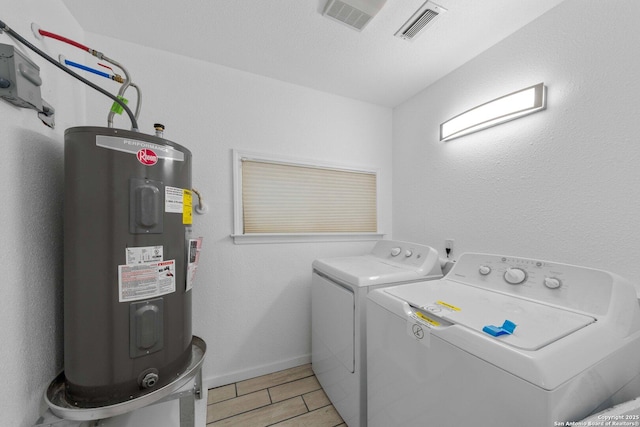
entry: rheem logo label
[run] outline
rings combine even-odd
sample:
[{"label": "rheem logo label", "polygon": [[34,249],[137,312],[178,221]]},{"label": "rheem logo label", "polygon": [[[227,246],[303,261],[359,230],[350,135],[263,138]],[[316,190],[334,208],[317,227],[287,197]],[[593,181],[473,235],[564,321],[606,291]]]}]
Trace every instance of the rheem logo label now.
[{"label": "rheem logo label", "polygon": [[138,161],[144,165],[149,166],[155,165],[158,161],[158,157],[154,151],[150,149],[144,148],[137,151],[137,157]]}]

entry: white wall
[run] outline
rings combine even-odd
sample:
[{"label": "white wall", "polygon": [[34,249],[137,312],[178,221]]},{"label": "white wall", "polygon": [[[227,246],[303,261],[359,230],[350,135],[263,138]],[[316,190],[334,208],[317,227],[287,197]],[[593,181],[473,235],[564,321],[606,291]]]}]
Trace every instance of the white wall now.
[{"label": "white wall", "polygon": [[[310,298],[311,264],[315,258],[367,252],[372,246],[372,242],[234,245],[230,237],[233,231],[232,148],[358,166],[371,166],[381,171],[381,220],[383,232],[391,233],[391,110],[164,52],[88,33],[86,43],[127,66],[133,79],[144,90],[140,129],[152,134],[154,121],[166,124],[165,137],[188,147],[193,152],[193,184],[203,195],[210,208],[208,215],[194,217],[194,233],[204,237],[204,245],[194,291],[194,334],[204,338],[209,348],[203,372],[207,385],[218,385],[310,362]],[[104,126],[111,100],[88,91],[87,124]],[[129,120],[125,116],[116,118],[116,127],[130,128]]]},{"label": "white wall", "polygon": [[[84,89],[29,50],[27,55],[40,66],[43,83],[41,96],[56,109],[56,127],[53,131],[42,124],[34,110],[20,109],[0,100],[2,155],[0,159],[0,179],[2,183],[2,201],[0,205],[0,258],[3,264],[2,284],[0,288],[0,371],[3,385],[0,389],[0,426],[23,427],[33,425],[41,410],[44,391],[62,367],[62,237],[63,135],[64,129],[74,123],[82,122],[83,110],[80,106]],[[69,36],[82,39],[82,32],[60,1],[0,0],[0,19],[31,42],[35,41],[30,28],[31,22],[37,22],[44,28],[49,25],[64,29]],[[7,33],[0,35],[0,43],[14,44]],[[67,53],[68,49],[56,45],[55,52]],[[41,44],[47,51],[51,43]]]},{"label": "white wall", "polygon": [[[443,251],[444,239],[455,238],[454,254],[475,251],[539,258],[606,269],[639,282],[640,270],[640,125],[638,103],[640,92],[640,33],[637,26],[640,2],[632,0],[613,0],[604,5],[594,0],[568,0],[394,110],[393,213],[394,238],[423,241]],[[438,143],[439,124],[465,110],[493,98],[542,81],[548,86],[548,109],[542,112],[446,143]]]}]

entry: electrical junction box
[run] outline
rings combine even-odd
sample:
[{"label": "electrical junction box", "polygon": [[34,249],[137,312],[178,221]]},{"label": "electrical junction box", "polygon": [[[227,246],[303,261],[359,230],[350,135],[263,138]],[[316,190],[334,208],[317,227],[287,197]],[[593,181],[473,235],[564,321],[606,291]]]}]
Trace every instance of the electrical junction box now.
[{"label": "electrical junction box", "polygon": [[0,43],[0,98],[5,100],[19,107],[35,109],[38,111],[43,111],[43,102],[40,88],[42,81],[39,74],[40,68],[14,46]]}]

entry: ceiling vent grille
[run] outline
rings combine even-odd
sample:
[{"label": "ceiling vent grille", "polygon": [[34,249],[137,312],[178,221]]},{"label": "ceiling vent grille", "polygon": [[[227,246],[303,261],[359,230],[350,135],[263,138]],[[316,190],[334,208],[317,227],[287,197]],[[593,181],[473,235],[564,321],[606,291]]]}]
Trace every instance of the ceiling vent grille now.
[{"label": "ceiling vent grille", "polygon": [[420,7],[403,25],[395,34],[395,36],[406,40],[412,40],[416,37],[426,28],[433,23],[436,18],[441,14],[446,12],[448,10],[430,1],[428,1]]},{"label": "ceiling vent grille", "polygon": [[328,17],[359,31],[363,29],[380,10],[387,0],[329,0],[326,5],[323,14]]}]

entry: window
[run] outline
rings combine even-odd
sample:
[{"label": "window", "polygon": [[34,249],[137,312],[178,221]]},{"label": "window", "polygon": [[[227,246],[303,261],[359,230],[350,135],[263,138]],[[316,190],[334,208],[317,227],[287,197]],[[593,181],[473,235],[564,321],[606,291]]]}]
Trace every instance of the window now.
[{"label": "window", "polygon": [[233,237],[236,243],[241,243],[328,240],[373,240],[383,236],[378,233],[377,202],[377,171],[331,166],[234,151],[235,228]]}]

